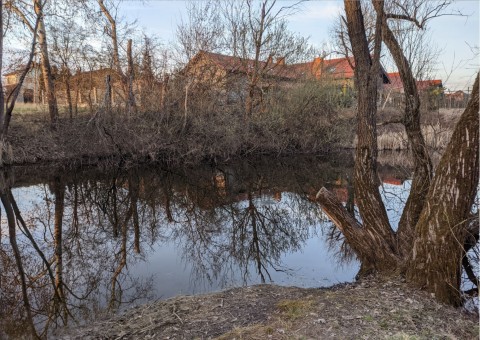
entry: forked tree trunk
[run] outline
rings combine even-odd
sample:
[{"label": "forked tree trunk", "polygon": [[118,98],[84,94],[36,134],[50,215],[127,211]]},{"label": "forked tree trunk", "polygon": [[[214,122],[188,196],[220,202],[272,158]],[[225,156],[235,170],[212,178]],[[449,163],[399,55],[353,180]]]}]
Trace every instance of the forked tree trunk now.
[{"label": "forked tree trunk", "polygon": [[479,171],[479,79],[477,75],[471,100],[456,126],[450,141],[438,166],[416,229],[413,249],[407,272],[407,280],[435,294],[436,298],[440,301],[458,306],[461,305],[460,287],[462,258],[464,254],[463,246],[466,236],[467,224],[476,192],[478,187]]},{"label": "forked tree trunk", "polygon": [[421,131],[420,120],[420,99],[415,80],[409,63],[402,50],[395,36],[389,27],[387,21],[384,11],[377,1],[372,1],[377,15],[383,16],[382,37],[392,56],[399,71],[404,90],[405,102],[405,109],[403,117],[403,122],[411,150],[414,162],[413,177],[411,187],[411,193],[408,198],[399,223],[397,234],[399,246],[399,250],[404,254],[408,254],[411,250],[415,227],[418,221],[421,212],[423,208],[426,196],[429,188],[432,175],[432,163]]},{"label": "forked tree trunk", "polygon": [[[396,242],[405,242],[406,238],[400,233],[394,234],[388,221],[378,190],[378,181],[376,171],[376,153],[375,112],[376,86],[374,82],[380,57],[378,40],[381,33],[381,26],[383,11],[381,2],[376,3],[377,15],[375,50],[372,63],[369,54],[361,10],[359,2],[344,0],[350,39],[355,60],[355,72],[358,95],[357,129],[358,139],[355,163],[355,192],[357,205],[362,219],[362,223],[357,222],[334,196],[323,187],[318,193],[317,198],[323,209],[341,231],[362,262],[360,275],[372,270],[381,275],[388,275],[393,273],[406,274],[407,281],[433,293],[440,301],[455,305],[460,305],[460,285],[462,260],[465,254],[464,242],[466,238],[471,209],[478,186],[479,170],[479,111],[478,74],[470,103],[460,119],[429,188],[428,194],[414,209],[412,206],[405,208],[415,212],[419,205],[424,205],[416,223],[417,216],[408,217],[413,236],[409,238],[414,246],[406,246],[400,251]],[[423,196],[424,187],[414,186],[410,194],[418,200]],[[416,119],[415,104],[407,113]],[[409,127],[415,132],[416,122],[411,123]],[[421,145],[423,141],[416,139],[415,146]],[[409,67],[406,63],[404,71],[409,72]],[[423,167],[428,171],[428,164],[424,163]]]}]

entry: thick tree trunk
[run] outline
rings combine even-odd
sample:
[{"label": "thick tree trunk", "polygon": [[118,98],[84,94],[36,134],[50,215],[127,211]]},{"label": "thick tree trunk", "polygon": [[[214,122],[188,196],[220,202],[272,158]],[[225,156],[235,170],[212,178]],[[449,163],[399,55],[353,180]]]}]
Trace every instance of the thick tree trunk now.
[{"label": "thick tree trunk", "polygon": [[405,97],[405,109],[403,118],[403,122],[414,160],[414,169],[411,190],[401,217],[397,233],[399,249],[406,256],[411,250],[415,227],[418,221],[421,212],[423,208],[426,196],[429,188],[432,175],[432,163],[421,131],[420,120],[420,99],[417,88],[415,79],[408,61],[403,52],[401,47],[393,33],[389,27],[384,12],[378,2],[373,2],[377,15],[383,15],[382,37],[392,56],[399,71],[403,85]]},{"label": "thick tree trunk", "polygon": [[[376,104],[378,80],[380,71],[381,21],[381,15],[377,19],[374,57],[372,62],[368,46],[360,3],[356,1],[345,0],[345,7],[347,18],[349,35],[355,59],[355,76],[358,95],[357,122],[357,145],[354,171],[355,185],[355,198],[363,223],[359,224],[333,195],[323,188],[317,193],[317,199],[323,209],[345,236],[349,244],[354,250],[362,263],[359,277],[374,272],[379,272],[385,275],[397,273],[401,260],[397,252],[395,235],[392,230],[378,189],[379,181],[376,167],[377,155],[376,122]],[[379,4],[383,7],[383,1]]]},{"label": "thick tree trunk", "polygon": [[[396,242],[378,189],[379,183],[376,165],[377,161],[377,137],[376,132],[377,94],[378,78],[380,67],[381,25],[381,17],[377,18],[374,58],[373,65],[365,33],[365,27],[360,2],[344,0],[347,19],[347,25],[355,61],[355,74],[358,96],[357,121],[357,141],[354,172],[355,184],[355,196],[362,220],[362,224],[369,236],[372,245],[369,257],[375,259],[370,263],[364,263],[364,269],[370,268],[376,271],[388,271],[395,270],[398,260],[396,256]],[[383,1],[379,4],[383,7]]]},{"label": "thick tree trunk", "polygon": [[478,186],[479,170],[479,80],[477,75],[471,100],[456,126],[448,146],[438,166],[416,229],[413,249],[407,272],[407,280],[435,294],[437,300],[457,306],[461,305],[460,287],[462,258],[464,254],[463,244],[466,236],[467,222]]}]

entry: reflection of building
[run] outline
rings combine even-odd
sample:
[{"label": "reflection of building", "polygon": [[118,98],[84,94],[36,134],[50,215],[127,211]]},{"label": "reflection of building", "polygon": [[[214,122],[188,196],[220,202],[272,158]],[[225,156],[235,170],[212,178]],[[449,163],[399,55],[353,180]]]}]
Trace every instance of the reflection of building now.
[{"label": "reflection of building", "polygon": [[381,179],[384,184],[396,185],[397,186],[403,185],[404,181],[405,180],[401,179],[390,177],[384,177]]}]

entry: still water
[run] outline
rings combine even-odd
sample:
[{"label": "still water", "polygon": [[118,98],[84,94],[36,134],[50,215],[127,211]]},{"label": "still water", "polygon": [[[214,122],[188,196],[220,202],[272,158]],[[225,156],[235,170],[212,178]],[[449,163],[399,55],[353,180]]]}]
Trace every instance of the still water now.
[{"label": "still water", "polygon": [[[93,170],[58,171],[54,169],[18,168],[3,176],[14,185],[10,194],[5,196],[12,206],[17,222],[15,231],[9,230],[6,211],[2,208],[0,255],[0,333],[18,335],[25,317],[21,270],[24,274],[24,282],[32,315],[39,333],[45,334],[51,329],[74,323],[84,323],[103,315],[149,301],[171,297],[180,294],[196,294],[252,284],[267,283],[305,287],[320,287],[353,280],[360,266],[340,235],[313,199],[319,188],[326,185],[345,204],[353,204],[351,182],[353,161],[351,155],[346,154],[335,159],[303,158],[246,160],[224,165],[176,169],[156,167],[101,171]],[[394,225],[397,220],[409,186],[408,169],[380,164],[380,174],[389,214]],[[12,242],[16,242],[22,267],[20,271]]]}]

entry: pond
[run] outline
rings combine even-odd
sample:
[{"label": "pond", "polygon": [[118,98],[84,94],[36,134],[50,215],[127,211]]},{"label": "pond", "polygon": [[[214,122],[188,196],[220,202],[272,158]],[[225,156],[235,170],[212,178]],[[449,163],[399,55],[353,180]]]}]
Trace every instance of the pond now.
[{"label": "pond", "polygon": [[[16,242],[21,259],[31,311],[39,332],[45,334],[50,329],[73,323],[83,323],[134,305],[181,294],[199,294],[233,287],[263,283],[309,287],[320,287],[353,280],[359,268],[359,264],[338,232],[314,200],[316,193],[323,185],[332,190],[342,202],[353,207],[352,182],[353,155],[347,153],[328,160],[312,157],[280,158],[235,161],[225,165],[210,165],[177,169],[157,167],[143,167],[126,170],[91,170],[59,171],[54,169],[23,167],[4,175],[4,180],[13,181],[11,195],[4,196],[12,205],[17,218],[16,238],[11,239],[4,208],[1,215],[0,274],[0,328],[6,334],[21,335],[24,306],[21,277],[12,242]],[[389,159],[399,161],[395,154],[378,166],[391,223],[396,224],[409,187],[409,168],[387,165]]]}]

